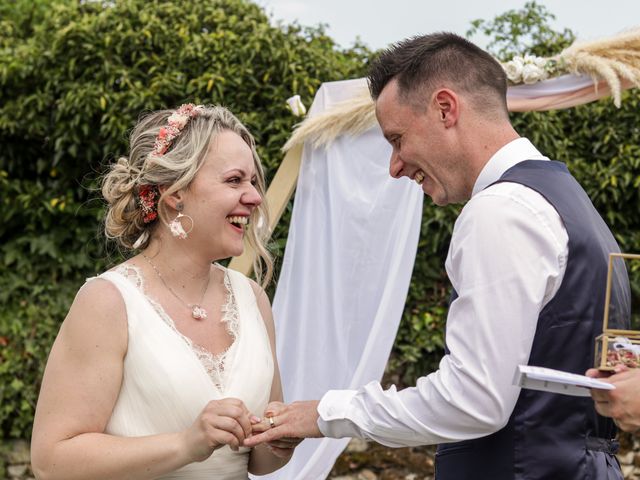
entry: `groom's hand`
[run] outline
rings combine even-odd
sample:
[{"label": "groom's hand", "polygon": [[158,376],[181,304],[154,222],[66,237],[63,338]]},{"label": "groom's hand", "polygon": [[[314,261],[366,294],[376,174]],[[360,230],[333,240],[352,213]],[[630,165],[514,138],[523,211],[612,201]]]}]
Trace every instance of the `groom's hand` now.
[{"label": "groom's hand", "polygon": [[[255,434],[256,429],[254,429],[254,435],[245,439],[244,444],[247,447],[253,447],[259,444],[267,442],[272,442],[284,438],[300,438],[321,437],[322,435],[317,424],[318,415],[317,408],[319,401],[304,401],[302,402],[297,402],[287,405],[281,404],[276,408],[268,408],[262,421],[269,425],[269,429],[261,433]],[[268,420],[272,418],[273,424]]]}]

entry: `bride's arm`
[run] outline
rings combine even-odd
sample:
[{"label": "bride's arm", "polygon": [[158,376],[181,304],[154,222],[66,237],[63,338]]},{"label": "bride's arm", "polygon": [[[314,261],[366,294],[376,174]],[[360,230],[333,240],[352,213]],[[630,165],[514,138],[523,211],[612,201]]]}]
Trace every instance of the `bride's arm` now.
[{"label": "bride's arm", "polygon": [[[78,293],[54,343],[46,367],[35,416],[32,441],[32,468],[38,480],[61,479],[151,479],[197,460],[198,454],[208,456],[217,445],[215,439],[205,438],[203,424],[211,424],[216,419],[232,416],[242,410],[238,405],[219,403],[208,406],[191,428],[182,432],[133,438],[118,437],[103,433],[111,415],[120,389],[123,376],[123,364],[127,349],[127,321],[124,303],[117,289],[109,282],[99,279],[88,283]],[[220,437],[232,434],[213,429]],[[242,441],[226,439],[233,445]]]},{"label": "bride's arm", "polygon": [[[275,329],[271,307],[268,297],[262,288],[252,282],[258,305],[269,335],[274,361],[274,375],[272,383],[270,398],[270,402],[283,402],[283,396],[280,376],[276,353]],[[293,448],[290,449],[290,453],[287,457],[276,456],[265,443],[252,448],[249,464],[249,473],[256,475],[264,475],[272,472],[284,466],[290,459],[293,452]],[[262,416],[263,412],[252,412],[257,415]],[[280,450],[281,454],[286,450]]]}]

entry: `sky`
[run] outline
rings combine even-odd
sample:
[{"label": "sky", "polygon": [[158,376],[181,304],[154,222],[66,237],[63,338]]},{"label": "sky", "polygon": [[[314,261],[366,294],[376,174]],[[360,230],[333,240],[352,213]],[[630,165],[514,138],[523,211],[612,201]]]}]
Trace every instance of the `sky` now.
[{"label": "sky", "polygon": [[[323,23],[328,25],[328,34],[342,47],[351,47],[358,36],[371,49],[385,48],[394,42],[410,36],[438,31],[449,31],[464,35],[469,28],[472,20],[481,19],[490,20],[508,10],[524,8],[525,0],[305,0],[256,0],[274,19],[290,23],[296,20],[302,25],[313,26]],[[570,28],[580,40],[592,40],[612,35],[629,28],[640,26],[640,0],[537,0],[557,17],[551,25],[558,30]],[[482,48],[489,40],[482,36],[470,38]]]}]

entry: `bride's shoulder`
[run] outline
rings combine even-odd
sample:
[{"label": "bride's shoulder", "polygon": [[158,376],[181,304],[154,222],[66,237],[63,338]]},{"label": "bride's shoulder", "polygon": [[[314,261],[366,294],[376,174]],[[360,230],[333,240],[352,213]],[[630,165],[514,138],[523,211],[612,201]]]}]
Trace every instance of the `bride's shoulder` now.
[{"label": "bride's shoulder", "polygon": [[115,285],[100,276],[89,279],[79,290],[75,297],[66,317],[62,323],[60,333],[64,333],[63,337],[65,342],[70,342],[69,345],[83,345],[88,342],[101,342],[101,344],[110,344],[115,350],[120,351],[126,347],[127,339],[127,324],[126,309],[123,298]]},{"label": "bride's shoulder", "polygon": [[132,262],[126,261],[111,268],[99,275],[88,278],[78,291],[72,304],[68,317],[86,317],[91,316],[91,320],[83,320],[87,322],[98,322],[105,318],[112,323],[119,318],[126,319],[126,313],[125,304],[117,279],[114,279],[114,274],[124,277],[135,284],[141,281],[140,269]]},{"label": "bride's shoulder", "polygon": [[78,291],[73,302],[70,313],[74,310],[82,310],[80,311],[90,310],[96,312],[112,312],[120,306],[124,307],[124,302],[121,294],[116,285],[112,282],[108,280],[107,276],[100,275],[88,279]]},{"label": "bride's shoulder", "polygon": [[263,287],[259,285],[256,281],[252,279],[247,277],[247,279],[251,287],[256,299],[259,306],[265,303],[270,306],[270,302],[267,294]]},{"label": "bride's shoulder", "polygon": [[274,336],[274,324],[272,310],[269,298],[266,292],[257,282],[252,279],[248,279],[249,281],[255,296],[257,305],[263,320],[264,321],[270,336]]}]

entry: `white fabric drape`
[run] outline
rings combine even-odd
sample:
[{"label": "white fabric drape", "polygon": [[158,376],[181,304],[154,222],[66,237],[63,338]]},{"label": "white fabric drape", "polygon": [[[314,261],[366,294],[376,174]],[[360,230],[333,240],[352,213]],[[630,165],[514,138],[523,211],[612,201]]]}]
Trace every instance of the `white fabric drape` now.
[{"label": "white fabric drape", "polygon": [[591,76],[568,74],[538,82],[533,84],[512,86],[508,88],[507,98],[531,98],[542,97],[551,95],[568,94],[586,87],[593,86],[594,82]]},{"label": "white fabric drape", "polygon": [[[396,333],[405,302],[419,237],[423,193],[415,183],[406,179],[399,181],[390,177],[388,171],[390,148],[377,127],[356,138],[339,137],[329,149],[304,150],[286,251],[273,305],[278,345],[278,354],[286,401],[318,399],[328,390],[334,388],[354,388],[382,376]],[[280,479],[320,479],[326,477],[348,439],[307,440],[300,445],[289,465],[269,477]],[[354,89],[362,86],[362,80],[325,83],[318,92],[309,115],[314,115],[347,98]]]}]

